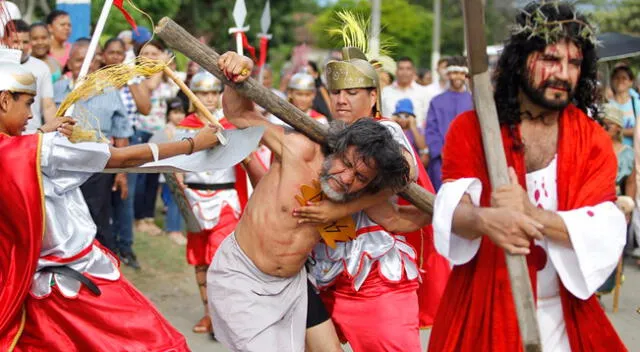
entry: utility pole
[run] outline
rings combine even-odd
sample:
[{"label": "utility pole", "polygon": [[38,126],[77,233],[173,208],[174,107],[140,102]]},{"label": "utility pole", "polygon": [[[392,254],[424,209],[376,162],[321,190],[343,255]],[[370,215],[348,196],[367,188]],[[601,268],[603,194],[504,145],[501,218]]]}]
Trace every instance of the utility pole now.
[{"label": "utility pole", "polygon": [[434,82],[441,77],[437,77],[437,63],[440,58],[441,16],[442,11],[441,8],[441,0],[433,0],[433,11],[434,17],[433,21],[432,42],[431,69]]},{"label": "utility pole", "polygon": [[369,49],[372,58],[376,58],[379,56],[380,44],[380,30],[381,4],[381,0],[372,0],[371,21]]}]

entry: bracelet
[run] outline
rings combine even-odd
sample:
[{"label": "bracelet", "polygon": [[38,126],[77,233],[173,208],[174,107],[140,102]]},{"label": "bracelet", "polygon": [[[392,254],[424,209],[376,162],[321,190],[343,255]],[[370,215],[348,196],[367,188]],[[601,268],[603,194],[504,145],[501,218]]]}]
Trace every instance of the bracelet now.
[{"label": "bracelet", "polygon": [[183,140],[187,140],[190,144],[190,151],[185,155],[191,155],[193,153],[195,146],[195,145],[194,141],[192,137],[185,137],[181,139]]},{"label": "bracelet", "polygon": [[159,159],[159,152],[158,145],[154,143],[147,143],[147,144],[151,151],[154,160],[156,163]]},{"label": "bracelet", "polygon": [[419,152],[420,155],[428,155],[429,153],[429,149],[427,148],[422,148],[424,149],[420,149]]},{"label": "bracelet", "polygon": [[42,130],[43,129],[39,127],[35,130],[38,132],[42,134],[45,134],[45,132],[46,131]]}]

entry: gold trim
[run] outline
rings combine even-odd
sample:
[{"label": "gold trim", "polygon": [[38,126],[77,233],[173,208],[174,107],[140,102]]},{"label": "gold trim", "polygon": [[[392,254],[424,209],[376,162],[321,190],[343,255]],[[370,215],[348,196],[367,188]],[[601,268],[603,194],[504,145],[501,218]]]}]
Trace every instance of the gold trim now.
[{"label": "gold trim", "polygon": [[22,313],[20,325],[19,329],[14,338],[14,339],[9,347],[8,352],[12,352],[15,348],[24,330],[24,329],[26,322],[26,310],[23,304],[22,309]]},{"label": "gold trim", "polygon": [[38,140],[36,160],[36,169],[41,200],[42,214],[42,236],[43,240],[46,230],[46,212],[45,199],[41,166],[41,156],[42,142],[44,135],[42,134],[38,134]]}]

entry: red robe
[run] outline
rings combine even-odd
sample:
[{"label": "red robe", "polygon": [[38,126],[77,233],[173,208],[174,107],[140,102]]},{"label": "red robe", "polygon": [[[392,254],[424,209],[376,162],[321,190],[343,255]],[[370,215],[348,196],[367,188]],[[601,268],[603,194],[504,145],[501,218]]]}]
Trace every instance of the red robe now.
[{"label": "red robe", "polygon": [[[521,342],[503,250],[493,244],[490,240],[483,238],[478,253],[469,263],[454,267],[445,291],[445,297],[438,311],[430,340],[429,351],[508,351],[521,350]],[[615,182],[617,166],[610,139],[601,127],[572,104],[563,111],[559,121],[557,172],[558,210],[569,210],[615,200]],[[443,151],[443,180],[452,180],[471,177],[479,178],[483,187],[481,206],[489,206],[491,189],[484,156],[479,124],[475,112],[471,111],[460,115],[451,123]],[[560,293],[568,338],[573,351],[627,351],[594,295],[586,300],[581,300],[572,295],[560,282]],[[514,150],[514,142],[509,133],[508,127],[502,126],[502,137],[508,165],[514,167],[521,185],[525,185],[526,170],[522,148]],[[536,289],[537,267],[544,263],[543,253],[533,251],[526,257],[534,294]]]},{"label": "red robe", "polygon": [[40,167],[40,134],[18,137],[12,137],[0,133],[0,204],[0,263],[0,351],[11,350],[20,336],[24,323],[24,301],[30,289],[31,281],[37,267],[44,230],[44,195],[42,187]]},{"label": "red robe", "polygon": [[[417,231],[404,234],[408,243],[416,249],[417,259],[417,263],[421,271],[420,277],[422,281],[418,289],[419,311],[419,324],[420,328],[428,328],[432,326],[441,299],[451,270],[448,260],[438,253],[435,248],[433,236],[433,229],[432,225],[428,225]],[[436,193],[417,152],[413,150],[414,157],[418,162],[418,179],[416,183],[432,194]],[[406,205],[411,203],[403,199],[399,199],[399,204]]]}]

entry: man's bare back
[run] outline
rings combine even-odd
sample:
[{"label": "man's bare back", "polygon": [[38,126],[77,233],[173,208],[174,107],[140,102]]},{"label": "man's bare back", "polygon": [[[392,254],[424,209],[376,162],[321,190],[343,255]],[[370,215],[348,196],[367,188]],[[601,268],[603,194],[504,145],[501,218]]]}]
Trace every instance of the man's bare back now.
[{"label": "man's bare back", "polygon": [[318,178],[324,158],[318,145],[301,134],[285,134],[284,141],[289,148],[284,148],[281,159],[275,158],[268,172],[261,180],[251,197],[236,230],[235,235],[240,246],[245,253],[261,271],[272,276],[289,277],[298,274],[312,249],[319,240],[320,236],[315,226],[306,224],[300,225],[297,218],[292,217],[292,210],[298,205],[295,197],[300,194],[300,187],[305,184],[311,185],[313,180]]}]

